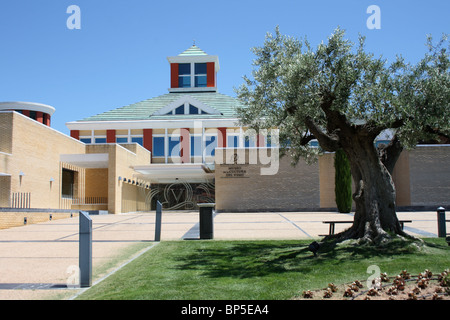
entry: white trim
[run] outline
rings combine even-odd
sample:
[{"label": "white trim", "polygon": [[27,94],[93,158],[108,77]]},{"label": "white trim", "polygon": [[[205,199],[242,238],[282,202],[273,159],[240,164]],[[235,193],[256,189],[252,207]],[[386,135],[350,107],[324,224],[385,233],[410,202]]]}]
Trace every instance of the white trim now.
[{"label": "white trim", "polygon": [[77,121],[65,123],[69,130],[106,130],[145,129],[163,129],[167,128],[171,129],[180,128],[194,128],[196,123],[201,122],[203,127],[207,128],[232,127],[236,127],[239,120],[238,118],[229,118],[227,119],[169,119],[147,120],[134,120],[102,121]]},{"label": "white trim", "polygon": [[215,64],[215,70],[216,74],[220,69],[220,66],[218,56],[214,55],[199,55],[197,56],[177,56],[167,57],[168,62],[172,64],[173,63],[203,63],[214,62]]},{"label": "white trim", "polygon": [[416,145],[416,147],[450,147],[450,144],[422,144],[420,145]]},{"label": "white trim", "polygon": [[[165,115],[170,112],[174,110],[184,104],[184,112],[187,116],[189,113],[189,104],[190,104],[210,114],[217,115],[222,115],[219,111],[195,99],[191,96],[187,95],[183,95],[183,96],[160,109],[152,114],[154,116],[160,116]],[[174,112],[171,113],[174,114]]]},{"label": "white trim", "polygon": [[54,129],[52,127],[48,126],[30,118],[30,117],[24,115],[18,112],[9,110],[7,111],[0,111],[0,113],[14,113],[22,117],[28,121],[32,121],[32,123],[36,124],[42,127],[52,131],[58,134],[84,145],[85,144],[79,141],[79,140],[72,137]]},{"label": "white trim", "polygon": [[22,110],[37,111],[49,114],[51,116],[55,113],[55,108],[51,106],[39,103],[29,102],[22,102],[18,101],[16,102],[0,102],[0,110]]},{"label": "white trim", "polygon": [[96,153],[92,154],[60,154],[60,161],[64,163],[73,164],[80,167],[85,168],[108,168],[109,160],[109,153]]},{"label": "white trim", "polygon": [[191,92],[217,92],[217,87],[187,87],[185,88],[168,88],[168,90],[170,93]]}]

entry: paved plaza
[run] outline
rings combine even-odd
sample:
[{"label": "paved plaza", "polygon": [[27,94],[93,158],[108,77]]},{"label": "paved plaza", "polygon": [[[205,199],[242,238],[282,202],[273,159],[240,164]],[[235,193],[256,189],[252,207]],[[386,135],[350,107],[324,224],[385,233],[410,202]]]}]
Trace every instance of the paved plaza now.
[{"label": "paved plaza", "polygon": [[[67,289],[67,284],[78,265],[79,217],[67,219],[55,220],[48,222],[0,230],[0,299],[44,299],[69,298],[77,294],[81,289]],[[216,213],[214,217],[214,240],[317,239],[321,235],[328,233],[328,225],[322,222],[329,220],[353,220],[352,215],[332,212],[261,212],[257,213]],[[106,276],[134,257],[155,245],[155,212],[151,213],[133,213],[117,215],[91,215],[93,226],[93,284]],[[199,213],[194,211],[163,212],[162,223],[161,241],[189,239],[199,238]],[[437,237],[437,212],[398,212],[399,220],[412,220],[412,223],[405,224],[404,231],[419,237]],[[351,224],[336,224],[336,232],[348,228]]]}]

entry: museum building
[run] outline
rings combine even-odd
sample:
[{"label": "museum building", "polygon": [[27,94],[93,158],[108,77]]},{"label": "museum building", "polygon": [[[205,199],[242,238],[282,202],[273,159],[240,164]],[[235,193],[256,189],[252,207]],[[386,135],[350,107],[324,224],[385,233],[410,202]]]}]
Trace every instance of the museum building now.
[{"label": "museum building", "polygon": [[[169,92],[159,96],[67,123],[70,132],[68,136],[51,128],[50,119],[56,109],[39,103],[21,102],[0,102],[0,178],[0,228],[7,216],[5,212],[12,212],[18,217],[23,210],[41,211],[48,218],[48,210],[61,210],[105,211],[112,214],[154,210],[156,200],[160,200],[166,210],[196,210],[199,202],[214,202],[216,211],[292,211],[335,210],[333,153],[323,153],[313,165],[301,161],[294,167],[288,157],[279,158],[277,145],[265,134],[258,134],[239,123],[236,109],[243,105],[235,98],[218,92],[218,75],[220,68],[218,56],[209,55],[194,45],[178,55],[168,57],[170,80]],[[450,145],[446,144],[418,145],[413,151],[403,151],[392,174],[397,189],[397,206],[432,206],[449,204],[450,195],[448,180],[450,176]],[[388,143],[388,137],[379,137],[378,143]],[[15,219],[17,224],[23,224],[22,218]]]}]

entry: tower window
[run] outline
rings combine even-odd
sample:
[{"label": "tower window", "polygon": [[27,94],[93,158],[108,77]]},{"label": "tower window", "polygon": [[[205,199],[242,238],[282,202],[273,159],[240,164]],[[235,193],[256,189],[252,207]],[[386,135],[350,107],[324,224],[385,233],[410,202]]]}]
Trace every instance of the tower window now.
[{"label": "tower window", "polygon": [[206,87],[207,85],[207,64],[205,63],[195,63],[195,87]]},{"label": "tower window", "polygon": [[178,81],[179,79],[178,84],[181,89],[182,88],[191,87],[191,67],[190,63],[184,63],[178,65],[178,77],[179,75]]}]

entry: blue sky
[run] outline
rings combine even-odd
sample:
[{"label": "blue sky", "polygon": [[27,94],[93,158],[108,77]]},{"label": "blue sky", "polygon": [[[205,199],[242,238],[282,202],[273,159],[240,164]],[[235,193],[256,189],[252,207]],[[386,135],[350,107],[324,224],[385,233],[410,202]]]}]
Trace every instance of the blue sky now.
[{"label": "blue sky", "polygon": [[[306,36],[314,46],[327,38],[338,25],[344,28],[349,39],[356,42],[359,32],[367,37],[367,50],[392,60],[399,53],[408,61],[415,62],[425,53],[426,34],[431,34],[437,39],[444,33],[450,33],[450,0],[409,1],[353,0],[325,0],[321,1],[281,0],[274,1],[258,0],[161,1],[153,0],[1,0],[0,5],[0,101],[28,101],[49,104],[56,108],[51,127],[68,134],[65,123],[167,93],[169,85],[169,66],[166,57],[177,55],[192,45],[195,38],[196,45],[209,54],[219,56],[221,69],[218,75],[218,91],[235,97],[234,88],[242,84],[242,76],[251,74],[253,55],[250,48],[262,45],[266,32],[272,32],[278,24],[282,33],[300,38]],[[70,5],[78,5],[81,11],[81,30],[69,30],[65,22],[71,15],[65,12]],[[367,29],[366,22],[371,15],[365,12],[370,4],[379,6],[381,13],[381,29]]]}]

